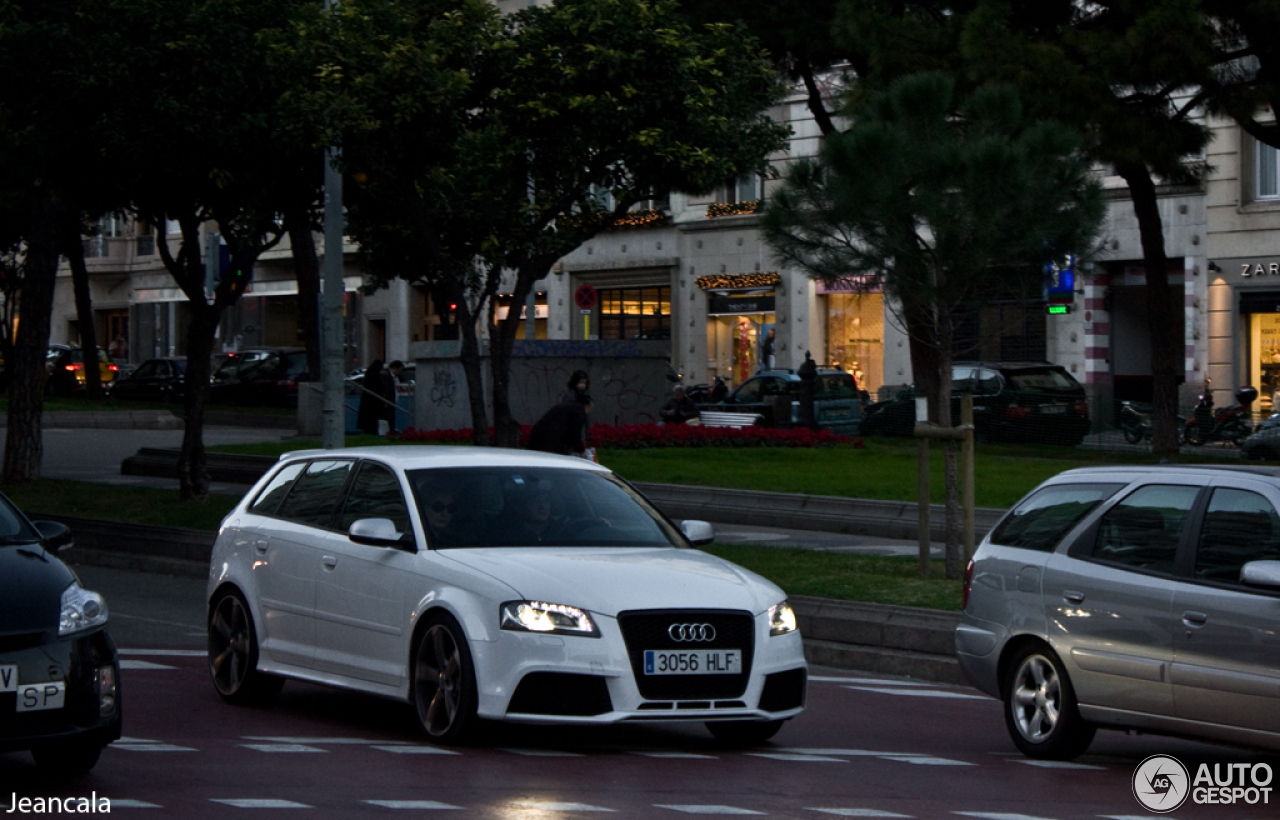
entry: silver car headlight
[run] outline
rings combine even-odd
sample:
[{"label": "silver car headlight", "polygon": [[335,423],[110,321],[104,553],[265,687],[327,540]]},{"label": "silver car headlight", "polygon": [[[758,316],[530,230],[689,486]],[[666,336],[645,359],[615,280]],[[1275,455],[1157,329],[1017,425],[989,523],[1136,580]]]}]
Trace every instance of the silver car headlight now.
[{"label": "silver car headlight", "polygon": [[534,601],[512,601],[503,604],[500,609],[501,629],[552,634],[563,634],[590,637],[599,637],[600,633],[587,611],[571,606]]},{"label": "silver car headlight", "polygon": [[58,635],[63,636],[71,635],[104,625],[108,619],[108,610],[104,599],[98,593],[86,590],[77,583],[73,583],[62,593]]},{"label": "silver car headlight", "polygon": [[796,614],[788,601],[784,601],[770,608],[768,613],[769,619],[769,633],[771,637],[790,633],[796,631],[798,627]]}]

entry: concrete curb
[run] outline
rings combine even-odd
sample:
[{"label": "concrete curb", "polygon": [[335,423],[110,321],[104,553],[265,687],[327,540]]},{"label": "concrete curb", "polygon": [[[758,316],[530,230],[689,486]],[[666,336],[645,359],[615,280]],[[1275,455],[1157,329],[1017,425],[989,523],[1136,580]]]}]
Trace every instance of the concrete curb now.
[{"label": "concrete curb", "polygon": [[114,411],[47,411],[42,414],[42,427],[50,429],[125,429],[180,430],[185,427],[182,419],[168,410],[116,410]]},{"label": "concrete curb", "polygon": [[[844,669],[883,673],[945,683],[964,683],[953,653],[953,635],[960,613],[798,596],[790,599],[797,613],[804,640],[806,657],[811,663]],[[205,531],[121,523],[31,512],[32,519],[60,521],[73,529],[75,544],[59,553],[70,563],[206,579],[215,533]]]},{"label": "concrete curb", "polygon": [[[918,507],[912,503],[666,484],[637,482],[635,486],[666,515],[677,520],[687,518],[791,529],[824,531],[896,539],[916,539],[918,530]],[[271,457],[210,453],[206,456],[210,480],[252,484],[278,460]],[[177,478],[178,450],[144,447],[122,463],[121,474]],[[1004,515],[1004,510],[981,508],[976,511],[976,530],[979,540]],[[945,506],[931,505],[931,541],[944,541]]]}]

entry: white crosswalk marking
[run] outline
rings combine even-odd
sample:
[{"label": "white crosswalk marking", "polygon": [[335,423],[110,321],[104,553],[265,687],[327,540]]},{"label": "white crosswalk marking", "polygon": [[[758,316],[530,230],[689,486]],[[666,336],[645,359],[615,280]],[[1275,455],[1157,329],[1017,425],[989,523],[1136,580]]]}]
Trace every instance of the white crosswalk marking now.
[{"label": "white crosswalk marking", "polygon": [[682,805],[654,804],[655,807],[691,814],[736,815],[761,815],[765,813],[737,807],[721,805],[702,805],[688,804]]},{"label": "white crosswalk marking", "polygon": [[262,808],[277,809],[300,808],[314,808],[309,805],[287,800],[277,799],[213,799],[209,801],[237,808]]},{"label": "white crosswalk marking", "polygon": [[539,757],[581,757],[585,755],[578,753],[554,750],[534,749],[502,748],[501,751],[524,756]]},{"label": "white crosswalk marking", "polygon": [[909,756],[892,755],[883,757],[883,759],[909,763],[917,765],[950,766],[976,766],[977,764],[943,758],[913,755]]},{"label": "white crosswalk marking", "polygon": [[932,689],[893,688],[881,686],[845,686],[844,688],[857,691],[863,691],[900,696],[924,697],[957,699],[994,700],[986,695],[971,694]]},{"label": "white crosswalk marking", "polygon": [[828,682],[845,684],[914,687],[934,687],[938,684],[915,681],[894,681],[875,678],[852,677],[820,676],[814,675],[806,679],[811,682]]},{"label": "white crosswalk marking", "polygon": [[268,743],[266,744],[240,744],[242,747],[262,752],[271,753],[327,753],[327,750],[301,744]]},{"label": "white crosswalk marking", "polygon": [[914,753],[864,750],[851,749],[813,748],[784,748],[779,751],[790,753],[808,755],[817,755],[851,757],[884,757],[901,758],[917,756],[925,756]]},{"label": "white crosswalk marking", "polygon": [[963,816],[978,818],[981,820],[1052,820],[1052,818],[1045,818],[1018,813],[978,812],[961,812],[957,811],[951,813]]},{"label": "white crosswalk marking", "polygon": [[364,800],[365,803],[389,809],[428,810],[461,810],[462,807],[435,801],[423,800]]},{"label": "white crosswalk marking", "polygon": [[371,748],[396,754],[416,754],[439,755],[460,755],[460,752],[429,746],[393,745],[374,745]]},{"label": "white crosswalk marking", "polygon": [[119,665],[122,670],[170,670],[176,667],[147,661],[127,659],[121,659]]},{"label": "white crosswalk marking", "polygon": [[129,737],[122,737],[111,744],[109,748],[132,751],[149,752],[173,752],[198,751],[194,748],[168,744],[163,742]]},{"label": "white crosswalk marking", "polygon": [[243,736],[242,739],[252,741],[259,741],[271,743],[325,745],[370,745],[374,744],[393,745],[407,744],[407,741],[395,741],[342,737],[283,737],[261,736]]},{"label": "white crosswalk marking", "polygon": [[1102,766],[1063,761],[1021,759],[1010,761],[1017,763],[1044,768],[1087,770],[1106,770],[1106,767]]},{"label": "white crosswalk marking", "polygon": [[118,808],[163,808],[162,805],[147,802],[139,800],[129,799],[111,799],[110,804],[113,809]]},{"label": "white crosswalk marking", "polygon": [[164,657],[207,657],[207,650],[201,650],[159,649],[129,649],[127,648],[118,650],[121,655],[151,656]]},{"label": "white crosswalk marking", "polygon": [[900,818],[904,820],[913,820],[913,816],[873,809],[857,808],[809,808],[805,810],[847,817],[876,818]]},{"label": "white crosswalk marking", "polygon": [[690,753],[676,752],[655,752],[631,751],[630,754],[653,758],[666,759],[720,759],[716,756]]},{"label": "white crosswalk marking", "polygon": [[583,803],[543,801],[517,801],[509,804],[514,807],[531,809],[548,812],[614,812],[617,810]]},{"label": "white crosswalk marking", "polygon": [[745,753],[745,756],[764,758],[783,761],[812,762],[838,762],[845,763],[849,761],[839,758],[826,756],[806,754],[768,753]]}]

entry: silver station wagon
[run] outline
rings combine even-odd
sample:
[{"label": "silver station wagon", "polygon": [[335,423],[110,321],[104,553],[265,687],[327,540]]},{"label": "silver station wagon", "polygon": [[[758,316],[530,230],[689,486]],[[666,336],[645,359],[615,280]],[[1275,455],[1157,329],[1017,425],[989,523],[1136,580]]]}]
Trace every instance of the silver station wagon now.
[{"label": "silver station wagon", "polygon": [[979,689],[1003,700],[1006,725],[1017,748],[1030,757],[1068,759],[1085,752],[1098,728],[1123,727],[1280,751],[1280,470],[1269,467],[1160,466],[1073,469],[1045,482],[1024,499],[985,537],[966,572],[964,617],[956,632],[957,656],[962,670]]}]

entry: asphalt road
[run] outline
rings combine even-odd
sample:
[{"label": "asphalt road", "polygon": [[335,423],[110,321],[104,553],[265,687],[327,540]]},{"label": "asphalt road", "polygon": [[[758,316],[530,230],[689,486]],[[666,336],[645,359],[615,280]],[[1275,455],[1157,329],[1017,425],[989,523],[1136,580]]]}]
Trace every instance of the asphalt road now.
[{"label": "asphalt road", "polygon": [[[767,745],[748,750],[718,744],[701,725],[635,725],[583,728],[488,725],[474,745],[449,750],[430,746],[417,734],[407,705],[305,684],[289,683],[274,706],[241,709],[221,703],[209,682],[204,660],[203,581],[81,566],[84,583],[107,594],[113,634],[121,648],[125,737],[107,750],[94,772],[76,780],[48,776],[35,769],[26,753],[0,754],[0,813],[21,797],[106,797],[114,815],[211,819],[282,812],[291,817],[356,818],[417,815],[514,820],[568,820],[600,815],[639,820],[684,816],[733,815],[790,818],[852,817],[1011,820],[1132,820],[1150,816],[1132,796],[1132,778],[1137,765],[1153,754],[1173,754],[1185,764],[1259,760],[1246,752],[1151,736],[1101,731],[1089,753],[1074,763],[1049,764],[1021,758],[1005,734],[1000,703],[969,688],[812,667],[807,710]],[[1172,815],[1181,820],[1259,820],[1276,817],[1276,806],[1194,806],[1189,803]]]}]

